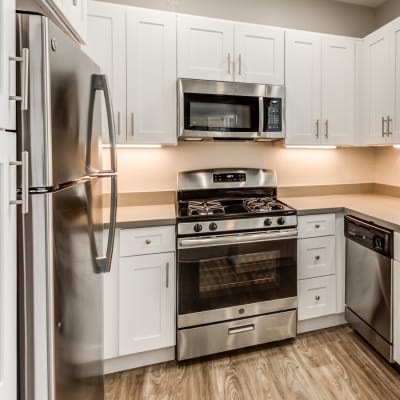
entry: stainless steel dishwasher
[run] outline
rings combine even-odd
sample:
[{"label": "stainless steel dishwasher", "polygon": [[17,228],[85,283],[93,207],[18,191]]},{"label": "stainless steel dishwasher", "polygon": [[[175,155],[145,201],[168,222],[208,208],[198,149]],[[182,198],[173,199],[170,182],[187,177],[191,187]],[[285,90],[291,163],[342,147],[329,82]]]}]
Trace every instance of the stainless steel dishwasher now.
[{"label": "stainless steel dishwasher", "polygon": [[347,322],[382,355],[389,361],[393,361],[392,341],[393,311],[392,297],[393,257],[393,231],[387,229],[351,216],[345,216],[346,256],[346,278],[345,297],[346,309],[345,313]]}]

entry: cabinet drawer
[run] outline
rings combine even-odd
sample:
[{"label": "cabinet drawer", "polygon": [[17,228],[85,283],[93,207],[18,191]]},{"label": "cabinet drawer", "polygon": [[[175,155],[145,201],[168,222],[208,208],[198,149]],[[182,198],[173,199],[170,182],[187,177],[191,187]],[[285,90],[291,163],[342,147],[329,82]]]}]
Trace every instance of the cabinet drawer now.
[{"label": "cabinet drawer", "polygon": [[335,274],[335,236],[323,236],[325,237],[320,237],[304,239],[300,239],[298,242],[298,279],[306,279]]},{"label": "cabinet drawer", "polygon": [[335,235],[335,214],[321,214],[317,215],[300,216],[298,220],[298,226],[299,238],[306,238],[324,236],[331,235]]},{"label": "cabinet drawer", "polygon": [[322,277],[303,280],[298,281],[298,320],[304,320],[324,316],[335,313],[336,311],[336,276],[325,276],[327,277]]},{"label": "cabinet drawer", "polygon": [[165,226],[163,227],[156,227],[120,230],[120,257],[158,253],[175,251],[175,226]]}]

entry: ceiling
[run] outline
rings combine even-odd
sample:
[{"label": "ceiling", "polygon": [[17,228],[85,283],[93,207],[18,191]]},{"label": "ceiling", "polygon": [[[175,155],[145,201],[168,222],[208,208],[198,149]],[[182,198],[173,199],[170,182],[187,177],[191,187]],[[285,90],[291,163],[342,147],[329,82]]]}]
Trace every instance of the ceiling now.
[{"label": "ceiling", "polygon": [[381,5],[387,1],[385,0],[335,0],[342,2],[355,4],[363,6],[371,7],[375,8],[380,6]]}]

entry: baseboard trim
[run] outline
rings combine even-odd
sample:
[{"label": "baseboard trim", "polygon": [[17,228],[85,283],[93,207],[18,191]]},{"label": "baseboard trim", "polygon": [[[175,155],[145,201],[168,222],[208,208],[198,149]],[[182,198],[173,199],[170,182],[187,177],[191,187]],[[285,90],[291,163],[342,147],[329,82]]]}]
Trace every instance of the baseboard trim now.
[{"label": "baseboard trim", "polygon": [[342,325],[347,323],[345,319],[345,313],[341,313],[339,314],[335,314],[327,316],[321,317],[300,321],[298,321],[297,328],[297,333],[299,334],[313,331],[332,327]]},{"label": "baseboard trim", "polygon": [[167,348],[135,354],[104,360],[104,374],[109,374],[113,373],[151,365],[170,361],[175,360],[175,346]]}]

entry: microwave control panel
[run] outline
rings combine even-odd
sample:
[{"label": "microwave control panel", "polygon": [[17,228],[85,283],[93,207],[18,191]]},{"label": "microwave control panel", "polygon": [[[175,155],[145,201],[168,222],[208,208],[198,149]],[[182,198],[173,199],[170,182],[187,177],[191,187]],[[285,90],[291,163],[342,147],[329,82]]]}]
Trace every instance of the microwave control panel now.
[{"label": "microwave control panel", "polygon": [[278,132],[282,131],[282,98],[264,98],[264,119],[265,117],[264,126],[264,131],[271,132]]}]

